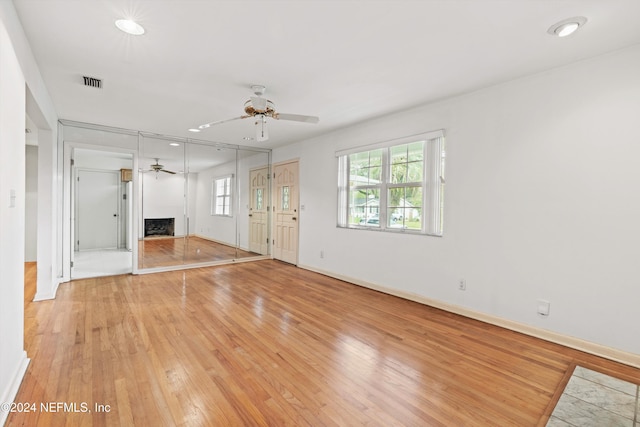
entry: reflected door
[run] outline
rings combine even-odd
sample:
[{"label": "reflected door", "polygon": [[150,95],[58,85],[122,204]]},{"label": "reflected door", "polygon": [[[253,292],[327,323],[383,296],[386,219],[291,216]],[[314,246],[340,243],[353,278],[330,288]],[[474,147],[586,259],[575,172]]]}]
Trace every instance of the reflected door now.
[{"label": "reflected door", "polygon": [[268,250],[268,238],[267,227],[268,209],[267,202],[268,198],[267,194],[268,186],[268,167],[263,168],[250,171],[250,189],[251,199],[249,215],[250,245],[250,251],[261,254],[267,254]]},{"label": "reflected door", "polygon": [[76,242],[78,250],[107,249],[117,248],[118,226],[118,219],[119,171],[101,171],[79,170],[77,181],[77,221],[78,225],[77,229]]},{"label": "reflected door", "polygon": [[298,161],[287,163],[278,165],[274,167],[274,182],[275,190],[274,194],[275,202],[274,220],[275,224],[274,253],[274,258],[297,265],[298,238]]}]

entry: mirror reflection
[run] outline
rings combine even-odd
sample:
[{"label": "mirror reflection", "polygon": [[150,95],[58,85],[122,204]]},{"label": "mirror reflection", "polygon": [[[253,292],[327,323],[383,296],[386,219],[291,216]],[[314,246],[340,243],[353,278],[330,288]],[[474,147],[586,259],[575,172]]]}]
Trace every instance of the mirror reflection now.
[{"label": "mirror reflection", "polygon": [[[66,121],[61,121],[59,140],[62,148],[61,159],[65,165],[61,186],[67,199],[59,213],[67,226],[58,233],[62,247],[60,263],[65,277],[71,277],[75,257],[90,241],[89,234],[78,228],[79,218],[98,217],[97,212],[108,211],[110,223],[121,221],[119,230],[107,233],[116,237],[119,243],[110,245],[135,256],[129,256],[128,272],[145,272],[229,262],[267,256],[270,251],[270,174],[271,150],[237,146]],[[91,197],[102,194],[89,179],[83,179],[82,193],[77,192],[78,175],[87,170],[110,173],[123,189],[118,194],[118,210],[104,209],[89,201],[89,215],[76,207]],[[103,225],[91,225],[94,233],[112,230]],[[92,153],[92,164],[84,161],[84,153]],[[76,275],[82,265],[77,262]]]},{"label": "mirror reflection", "polygon": [[270,197],[268,190],[269,158],[268,152],[263,152],[174,140],[141,135],[139,146],[140,221],[139,228],[139,268],[143,269],[193,264],[204,264],[268,255],[269,223],[268,201]]}]

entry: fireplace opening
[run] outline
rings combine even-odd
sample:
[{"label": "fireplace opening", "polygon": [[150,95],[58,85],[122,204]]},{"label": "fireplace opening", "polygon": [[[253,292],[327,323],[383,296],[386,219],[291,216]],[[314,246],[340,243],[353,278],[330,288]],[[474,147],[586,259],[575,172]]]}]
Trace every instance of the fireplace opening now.
[{"label": "fireplace opening", "polygon": [[174,236],[174,230],[175,218],[145,218],[144,223],[144,237],[153,236]]}]

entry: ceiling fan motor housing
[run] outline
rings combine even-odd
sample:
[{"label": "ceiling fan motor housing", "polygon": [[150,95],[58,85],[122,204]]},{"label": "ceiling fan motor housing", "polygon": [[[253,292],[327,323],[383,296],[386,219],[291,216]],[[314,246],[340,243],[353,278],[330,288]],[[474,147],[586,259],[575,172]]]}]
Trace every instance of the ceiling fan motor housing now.
[{"label": "ceiling fan motor housing", "polygon": [[269,100],[262,98],[251,97],[253,98],[245,102],[244,109],[245,113],[250,116],[254,116],[258,114],[261,114],[272,117],[275,111],[273,103]]}]

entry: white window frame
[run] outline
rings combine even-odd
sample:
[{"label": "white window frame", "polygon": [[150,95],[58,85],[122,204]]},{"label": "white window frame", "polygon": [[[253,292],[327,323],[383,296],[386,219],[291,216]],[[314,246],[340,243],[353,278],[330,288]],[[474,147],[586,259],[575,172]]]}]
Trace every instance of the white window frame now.
[{"label": "white window frame", "polygon": [[[439,237],[443,235],[443,217],[444,171],[445,143],[443,129],[425,133],[339,151],[335,153],[338,160],[338,203],[337,226],[341,228],[358,229],[428,235]],[[404,227],[391,227],[387,221],[388,209],[387,196],[390,189],[405,187],[422,187],[421,225],[420,229],[412,229]],[[390,153],[392,147],[408,144],[416,142],[424,142],[423,163],[423,174],[422,181],[417,183],[391,183],[390,172]],[[350,192],[355,189],[370,189],[379,189],[379,209],[378,224],[371,225],[349,224],[350,204]],[[382,148],[382,161],[380,183],[350,186],[350,155],[371,151]]]},{"label": "white window frame", "polygon": [[[233,201],[233,174],[226,175],[214,178],[212,182],[211,193],[211,216],[219,216],[232,217],[233,215],[232,205]],[[219,181],[225,181],[223,194],[218,194],[217,190]],[[222,213],[218,213],[218,204],[217,202],[219,198],[223,198]]]}]

